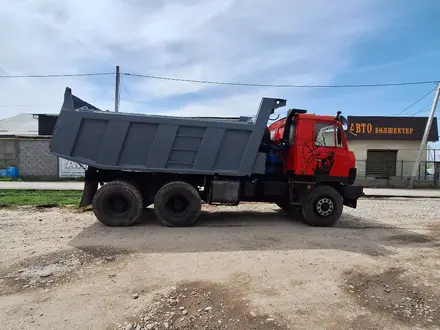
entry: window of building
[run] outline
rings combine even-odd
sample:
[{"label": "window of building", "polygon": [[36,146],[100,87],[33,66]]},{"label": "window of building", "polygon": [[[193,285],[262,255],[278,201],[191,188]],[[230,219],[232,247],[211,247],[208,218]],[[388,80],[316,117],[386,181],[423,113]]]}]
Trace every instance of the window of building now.
[{"label": "window of building", "polygon": [[397,152],[397,150],[367,150],[366,171],[366,176],[371,176],[377,178],[388,178],[396,176]]}]

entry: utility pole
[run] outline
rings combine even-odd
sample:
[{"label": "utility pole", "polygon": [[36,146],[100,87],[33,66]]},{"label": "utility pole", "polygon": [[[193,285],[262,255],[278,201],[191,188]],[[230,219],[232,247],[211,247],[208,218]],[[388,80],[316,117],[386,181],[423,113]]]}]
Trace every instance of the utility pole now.
[{"label": "utility pole", "polygon": [[414,183],[417,173],[421,157],[424,147],[427,146],[427,141],[429,133],[431,129],[432,123],[439,98],[440,94],[440,84],[439,82],[437,87],[436,92],[432,106],[428,120],[426,125],[424,134],[422,140],[412,172],[408,186],[408,188],[412,189],[414,185]]},{"label": "utility pole", "polygon": [[116,76],[115,93],[115,112],[119,112],[119,104],[120,86],[120,70],[119,66],[116,66]]}]

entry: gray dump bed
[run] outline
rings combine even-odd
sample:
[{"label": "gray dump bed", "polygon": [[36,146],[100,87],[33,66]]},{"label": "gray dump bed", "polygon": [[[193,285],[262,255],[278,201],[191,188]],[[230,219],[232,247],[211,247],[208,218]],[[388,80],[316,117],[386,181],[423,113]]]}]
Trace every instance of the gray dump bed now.
[{"label": "gray dump bed", "polygon": [[209,118],[195,118],[145,115],[103,111],[73,95],[70,88],[66,88],[64,102],[55,127],[51,141],[50,152],[56,156],[101,169],[146,171],[147,172],[163,172],[187,174],[224,175],[240,176],[265,173],[265,154],[258,151],[270,115],[274,109],[285,105],[287,101],[280,99],[262,98],[256,118],[252,119],[243,117],[233,120]]}]

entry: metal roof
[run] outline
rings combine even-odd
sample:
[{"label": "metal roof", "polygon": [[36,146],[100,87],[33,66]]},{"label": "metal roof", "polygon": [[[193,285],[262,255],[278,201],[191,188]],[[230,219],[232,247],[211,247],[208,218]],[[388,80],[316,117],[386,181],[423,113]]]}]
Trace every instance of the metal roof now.
[{"label": "metal roof", "polygon": [[38,136],[38,120],[33,114],[29,114],[23,113],[9,118],[0,120],[0,136]]}]

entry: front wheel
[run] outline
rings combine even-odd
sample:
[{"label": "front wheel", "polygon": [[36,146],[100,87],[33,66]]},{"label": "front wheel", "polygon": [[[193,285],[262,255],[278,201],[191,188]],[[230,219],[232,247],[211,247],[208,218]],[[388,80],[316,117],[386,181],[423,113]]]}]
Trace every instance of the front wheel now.
[{"label": "front wheel", "polygon": [[305,220],[309,225],[314,226],[328,227],[334,225],[339,219],[343,210],[343,202],[341,196],[337,190],[330,186],[326,186],[321,186],[314,188],[304,202],[302,211]]},{"label": "front wheel", "polygon": [[158,220],[166,226],[175,227],[185,227],[193,225],[198,218],[201,210],[201,199],[198,190],[191,185],[185,182],[180,182],[176,181],[165,184],[157,193],[154,199],[154,210]]}]

